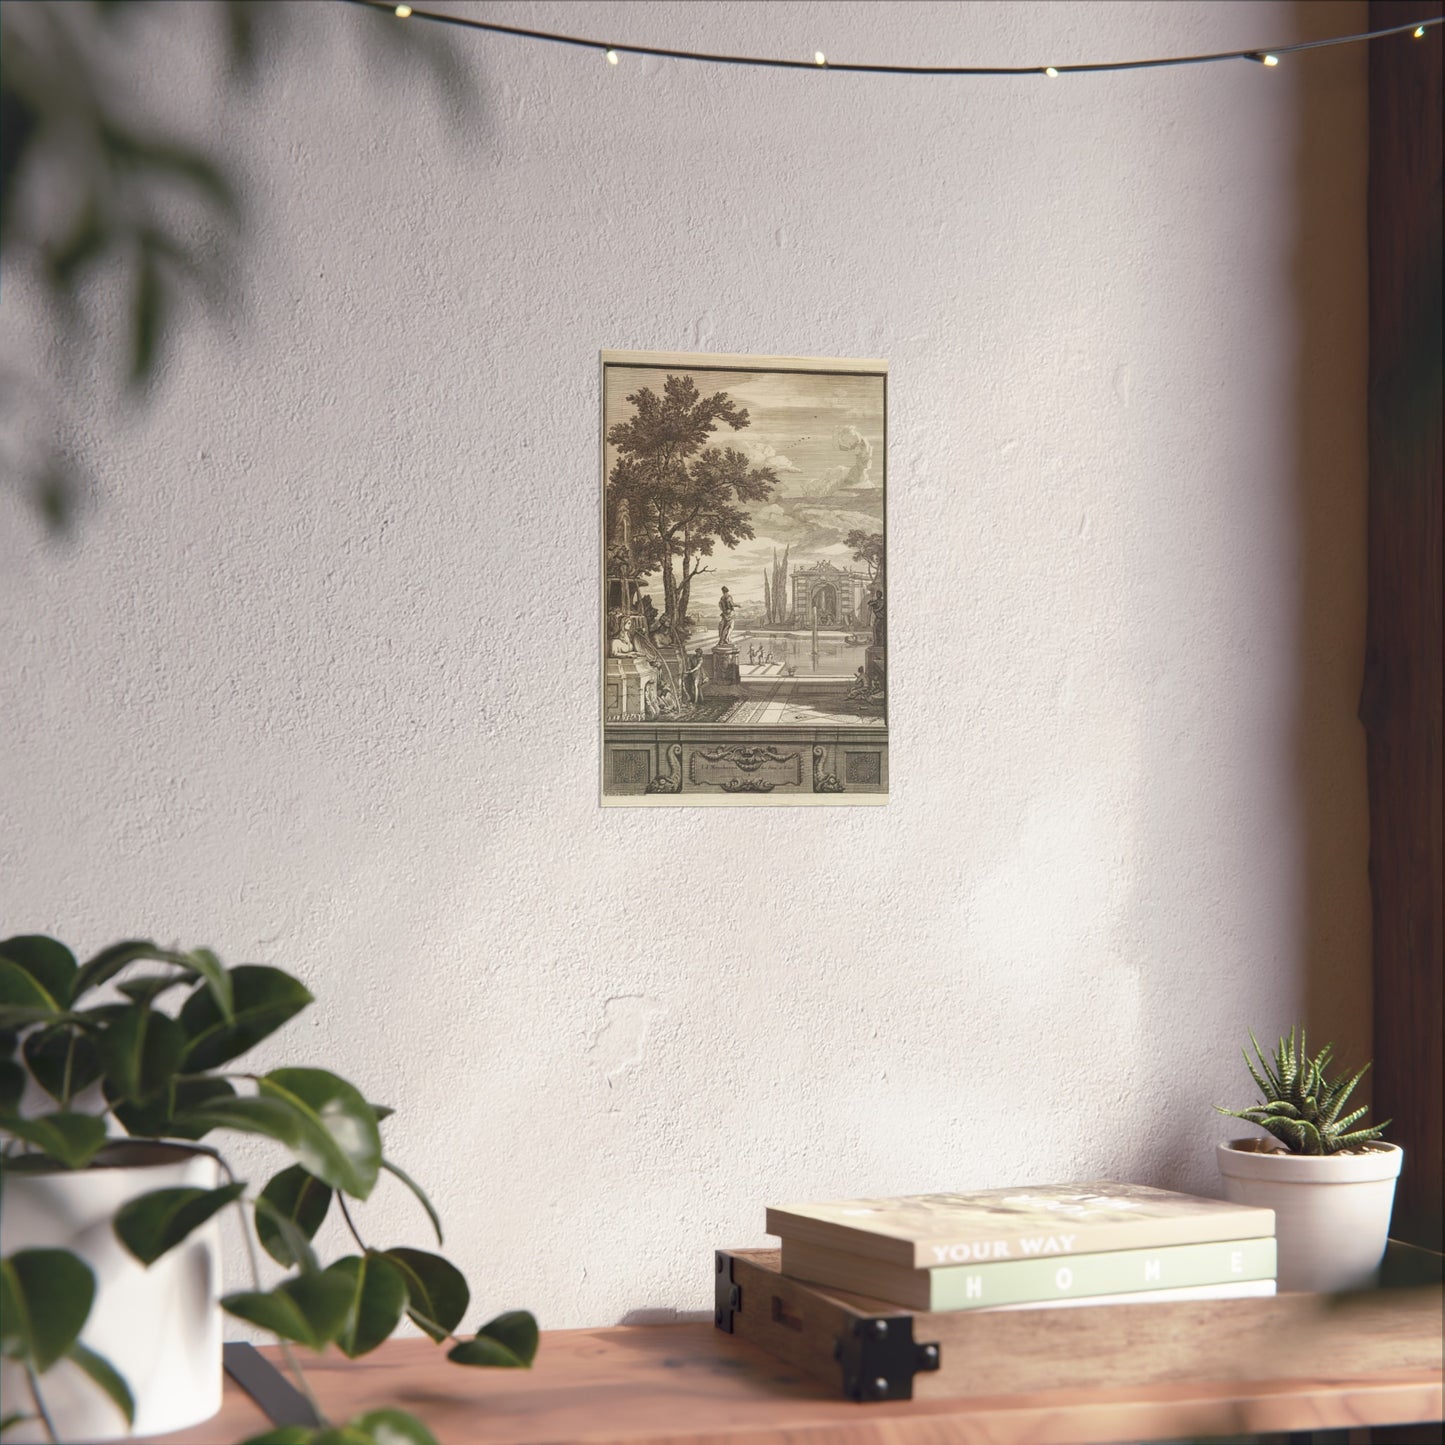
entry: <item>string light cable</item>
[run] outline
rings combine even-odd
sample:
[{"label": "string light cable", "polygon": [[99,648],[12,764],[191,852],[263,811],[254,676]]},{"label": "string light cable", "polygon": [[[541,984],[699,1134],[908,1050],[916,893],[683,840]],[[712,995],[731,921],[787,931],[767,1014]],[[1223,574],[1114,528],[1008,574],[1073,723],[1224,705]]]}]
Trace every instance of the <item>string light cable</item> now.
[{"label": "string light cable", "polygon": [[1276,46],[1193,55],[1111,62],[1003,67],[880,64],[829,61],[822,51],[815,51],[812,59],[789,59],[702,52],[608,41],[526,28],[378,0],[342,0],[347,3],[403,19],[413,19],[499,35],[590,50],[602,55],[610,66],[618,66],[621,56],[631,55],[718,65],[780,69],[919,76],[1011,76],[1038,75],[1053,79],[1069,74],[1151,69],[1242,60],[1275,68],[1285,56],[1322,48],[1373,41],[1407,33],[1420,40],[1430,30],[1445,23],[1445,16],[1371,31]]}]

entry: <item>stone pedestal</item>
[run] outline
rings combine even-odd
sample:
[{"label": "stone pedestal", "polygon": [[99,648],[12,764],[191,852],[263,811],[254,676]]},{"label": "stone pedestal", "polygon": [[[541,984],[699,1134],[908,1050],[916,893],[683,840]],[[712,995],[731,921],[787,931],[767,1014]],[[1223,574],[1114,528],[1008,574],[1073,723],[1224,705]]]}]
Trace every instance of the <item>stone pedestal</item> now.
[{"label": "stone pedestal", "polygon": [[731,643],[724,643],[714,647],[710,654],[710,679],[716,683],[736,683],[741,681],[738,663],[739,649]]},{"label": "stone pedestal", "polygon": [[864,661],[865,676],[870,687],[886,688],[886,647],[882,645],[873,645],[865,648]]},{"label": "stone pedestal", "polygon": [[639,721],[646,720],[650,703],[652,717],[657,717],[656,696],[657,668],[648,658],[635,654],[606,657],[604,668],[604,710],[608,719]]}]

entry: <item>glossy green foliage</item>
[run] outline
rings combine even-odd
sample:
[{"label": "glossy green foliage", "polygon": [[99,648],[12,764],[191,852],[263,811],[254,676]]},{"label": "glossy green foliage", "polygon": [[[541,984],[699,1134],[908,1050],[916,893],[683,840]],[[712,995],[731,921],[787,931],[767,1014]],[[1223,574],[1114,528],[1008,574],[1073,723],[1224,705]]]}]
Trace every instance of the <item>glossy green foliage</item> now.
[{"label": "glossy green foliage", "polygon": [[[420,1184],[383,1154],[379,1121],[393,1111],[373,1105],[347,1079],[319,1067],[282,1067],[260,1074],[233,1071],[238,1057],[291,1020],[313,1001],[309,989],[276,967],[248,964],[228,968],[210,949],[174,950],[136,939],[112,945],[81,964],[56,940],[29,934],[0,940],[0,1174],[40,1167],[86,1168],[112,1139],[107,1118],[136,1139],[201,1141],[229,1132],[253,1135],[279,1146],[288,1160],[253,1197],[233,1176],[218,1188],[172,1187],[149,1191],[121,1207],[111,1225],[129,1253],[148,1268],[230,1205],[239,1209],[271,1260],[294,1272],[273,1287],[234,1292],[221,1301],[228,1312],[285,1340],[358,1358],[381,1345],[406,1315],[459,1364],[513,1368],[529,1366],[538,1345],[537,1322],[521,1310],[498,1316],[466,1340],[454,1336],[472,1301],[463,1275],[442,1256],[405,1245],[376,1249],[361,1239],[344,1201],[368,1199],[385,1172],[414,1195],[440,1246],[442,1221]],[[79,1341],[96,1289],[89,1267],[67,1250],[27,1250],[0,1261],[0,1350],[40,1375],[64,1358],[85,1374],[129,1420],[134,1409],[125,1379]],[[313,1445],[429,1445],[426,1427],[404,1412],[378,1409],[348,1422],[302,1431],[290,1426],[257,1439]],[[337,1203],[359,1250],[323,1268],[313,1245]]]},{"label": "glossy green foliage", "polygon": [[121,1207],[113,1221],[114,1231],[129,1252],[147,1266],[177,1246],[221,1209],[241,1196],[246,1185],[237,1182],[210,1191],[195,1187],[164,1188],[136,1197]]}]

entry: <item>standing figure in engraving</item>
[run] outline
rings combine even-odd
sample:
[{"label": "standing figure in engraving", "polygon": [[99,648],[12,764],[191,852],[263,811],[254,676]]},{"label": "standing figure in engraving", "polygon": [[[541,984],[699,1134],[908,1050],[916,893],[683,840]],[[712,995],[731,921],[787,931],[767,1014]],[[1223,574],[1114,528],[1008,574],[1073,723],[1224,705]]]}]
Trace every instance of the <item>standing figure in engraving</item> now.
[{"label": "standing figure in engraving", "polygon": [[719,614],[718,645],[722,646],[728,642],[732,624],[733,614],[736,608],[736,604],[728,589],[725,585],[721,591],[719,602]]},{"label": "standing figure in engraving", "polygon": [[685,699],[696,705],[701,703],[701,672],[703,661],[702,649],[698,648],[693,652],[690,664],[684,674],[682,685]]},{"label": "standing figure in engraving", "polygon": [[880,647],[886,645],[886,608],[884,592],[881,588],[874,588],[872,597],[867,604],[873,615],[873,624],[872,628],[874,645]]}]

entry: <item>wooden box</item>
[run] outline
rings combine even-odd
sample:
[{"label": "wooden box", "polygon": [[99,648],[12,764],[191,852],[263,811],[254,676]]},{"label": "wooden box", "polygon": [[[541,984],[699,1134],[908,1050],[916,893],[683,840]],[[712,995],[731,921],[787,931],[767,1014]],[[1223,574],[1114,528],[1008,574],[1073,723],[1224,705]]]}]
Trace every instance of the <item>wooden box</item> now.
[{"label": "wooden box", "polygon": [[861,1402],[1007,1394],[1071,1388],[1119,1388],[1178,1382],[1347,1378],[1395,1371],[1441,1370],[1442,1358],[1442,1255],[1392,1242],[1376,1289],[1338,1296],[1297,1293],[1237,1300],[1179,1301],[997,1311],[922,1312],[801,1282],[780,1274],[777,1250],[718,1251],[715,1324],[818,1378],[845,1398]]}]

